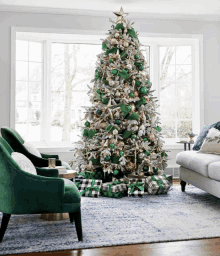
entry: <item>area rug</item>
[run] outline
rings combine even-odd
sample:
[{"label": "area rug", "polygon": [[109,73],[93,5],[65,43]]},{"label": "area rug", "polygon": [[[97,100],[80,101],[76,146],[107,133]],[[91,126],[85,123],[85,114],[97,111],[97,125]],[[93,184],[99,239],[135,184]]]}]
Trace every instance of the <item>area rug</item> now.
[{"label": "area rug", "polygon": [[106,246],[173,241],[206,238],[220,237],[220,199],[217,198],[195,187],[188,185],[185,193],[181,192],[180,186],[174,186],[168,194],[164,195],[156,195],[152,196],[146,195],[142,198],[133,198],[127,197],[120,199],[114,199],[102,197],[98,198],[94,198],[82,197],[82,206],[83,242],[78,242],[74,225],[67,220],[52,222],[40,219],[40,215],[12,215],[2,243],[0,245],[0,254],[15,254],[35,252],[63,250],[85,248],[90,248]]}]

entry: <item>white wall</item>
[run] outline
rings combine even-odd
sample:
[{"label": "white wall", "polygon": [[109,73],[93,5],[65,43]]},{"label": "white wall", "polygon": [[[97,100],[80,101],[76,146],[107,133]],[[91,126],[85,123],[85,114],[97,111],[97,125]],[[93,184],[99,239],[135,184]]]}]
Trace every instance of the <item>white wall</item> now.
[{"label": "white wall", "polygon": [[[78,15],[48,14],[9,12],[0,12],[0,84],[0,127],[5,125],[10,126],[10,74],[11,54],[10,50],[11,44],[11,27],[23,27],[61,29],[72,30],[72,29],[81,30],[108,31],[111,25],[109,18]],[[157,33],[192,34],[203,34],[203,50],[204,64],[203,68],[204,72],[203,76],[204,82],[204,106],[205,110],[204,117],[205,123],[220,121],[219,109],[220,101],[220,88],[219,84],[220,78],[220,52],[219,48],[220,42],[220,22],[206,21],[174,20],[153,19],[133,19],[135,30],[141,33]],[[171,155],[174,156],[170,164],[175,165],[175,156],[176,152],[182,151],[182,145],[180,145],[179,150],[172,151]],[[67,160],[63,152],[60,154],[64,160]]]}]

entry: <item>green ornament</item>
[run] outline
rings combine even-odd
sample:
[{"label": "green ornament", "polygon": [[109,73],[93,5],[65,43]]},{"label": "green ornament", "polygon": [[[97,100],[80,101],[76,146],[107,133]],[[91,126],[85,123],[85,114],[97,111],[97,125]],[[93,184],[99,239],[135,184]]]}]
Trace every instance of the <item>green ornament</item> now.
[{"label": "green ornament", "polygon": [[100,63],[103,64],[104,62],[105,61],[101,60]]},{"label": "green ornament", "polygon": [[135,59],[139,59],[141,57],[137,54],[133,57],[135,57]]},{"label": "green ornament", "polygon": [[158,173],[156,172],[158,172],[158,168],[154,167],[153,168],[154,172]]},{"label": "green ornament", "polygon": [[112,63],[115,61],[111,58],[109,58],[109,62]]},{"label": "green ornament", "polygon": [[95,80],[98,80],[100,77],[99,73],[96,73],[95,76]]},{"label": "green ornament", "polygon": [[150,152],[149,151],[145,151],[145,153],[148,157],[150,154]]},{"label": "green ornament", "polygon": [[129,97],[133,98],[134,97],[134,93],[129,93]]},{"label": "green ornament", "polygon": [[160,126],[158,126],[154,128],[159,132],[161,132],[161,130],[162,130]]},{"label": "green ornament", "polygon": [[144,67],[143,66],[139,66],[139,70],[142,71],[144,70]]},{"label": "green ornament", "polygon": [[111,143],[110,146],[111,149],[114,149],[115,147],[114,143]]},{"label": "green ornament", "polygon": [[144,166],[143,169],[144,172],[148,172],[149,170],[149,166]]},{"label": "green ornament", "polygon": [[118,71],[117,69],[113,69],[111,72],[111,74],[115,75],[119,72]]},{"label": "green ornament", "polygon": [[141,82],[137,80],[136,79],[135,83],[137,87],[141,86]]},{"label": "green ornament", "polygon": [[117,119],[119,120],[116,120],[116,124],[119,125],[121,124],[121,120]]},{"label": "green ornament", "polygon": [[109,98],[105,98],[103,99],[102,100],[103,105],[104,104],[108,104],[109,100]]},{"label": "green ornament", "polygon": [[98,88],[96,92],[99,94],[101,93],[101,90],[99,89]]},{"label": "green ornament", "polygon": [[100,115],[102,112],[102,111],[98,109],[96,112],[96,114]]},{"label": "green ornament", "polygon": [[102,80],[106,86],[107,85],[110,83],[105,79]]},{"label": "green ornament", "polygon": [[131,106],[129,105],[127,105],[127,108],[130,112],[131,110]]},{"label": "green ornament", "polygon": [[125,154],[124,153],[123,151],[120,151],[119,154],[121,157]]},{"label": "green ornament", "polygon": [[136,139],[136,135],[134,134],[132,134],[131,137],[132,139]]},{"label": "green ornament", "polygon": [[140,92],[140,93],[145,94],[148,92],[148,91],[146,87],[141,87]]},{"label": "green ornament", "polygon": [[111,158],[111,156],[107,156],[103,159],[106,161],[109,161]]},{"label": "green ornament", "polygon": [[147,139],[145,136],[144,141],[148,141],[148,137]]},{"label": "green ornament", "polygon": [[120,39],[122,39],[124,37],[120,35],[119,38]]},{"label": "green ornament", "polygon": [[148,80],[147,79],[146,84],[150,84],[150,81]]},{"label": "green ornament", "polygon": [[165,156],[165,152],[164,150],[161,154],[161,157],[164,157]]},{"label": "green ornament", "polygon": [[84,125],[87,127],[90,127],[90,122],[86,121]]},{"label": "green ornament", "polygon": [[150,119],[149,118],[148,114],[147,116],[146,114],[146,120]]},{"label": "green ornament", "polygon": [[113,176],[117,176],[119,173],[119,171],[118,170],[114,170],[113,172]]}]

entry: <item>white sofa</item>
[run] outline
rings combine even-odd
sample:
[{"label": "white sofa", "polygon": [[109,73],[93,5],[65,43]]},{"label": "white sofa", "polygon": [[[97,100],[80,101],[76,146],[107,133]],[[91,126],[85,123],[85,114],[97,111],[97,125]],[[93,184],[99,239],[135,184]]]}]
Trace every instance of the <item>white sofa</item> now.
[{"label": "white sofa", "polygon": [[220,155],[200,153],[197,151],[185,151],[177,154],[176,159],[176,163],[180,165],[179,169],[180,173],[180,182],[183,193],[185,190],[186,183],[189,183],[219,198],[220,198]]}]

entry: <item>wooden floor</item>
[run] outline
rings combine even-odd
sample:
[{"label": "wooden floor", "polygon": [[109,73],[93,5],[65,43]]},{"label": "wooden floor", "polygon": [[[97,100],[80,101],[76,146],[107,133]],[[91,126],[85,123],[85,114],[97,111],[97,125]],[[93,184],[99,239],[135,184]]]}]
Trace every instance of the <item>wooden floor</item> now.
[{"label": "wooden floor", "polygon": [[[129,256],[133,255],[136,256],[173,256],[171,255],[180,256],[216,256],[220,255],[220,238],[215,238],[211,239],[204,239],[184,241],[173,242],[159,243],[143,244],[131,245],[120,246],[106,247],[91,249],[68,250],[62,251],[49,252],[35,253],[23,254],[19,254],[19,256],[47,256],[51,255],[56,256],[113,256],[122,256],[120,255]],[[179,186],[179,180],[174,180],[173,183],[174,186]]]}]

